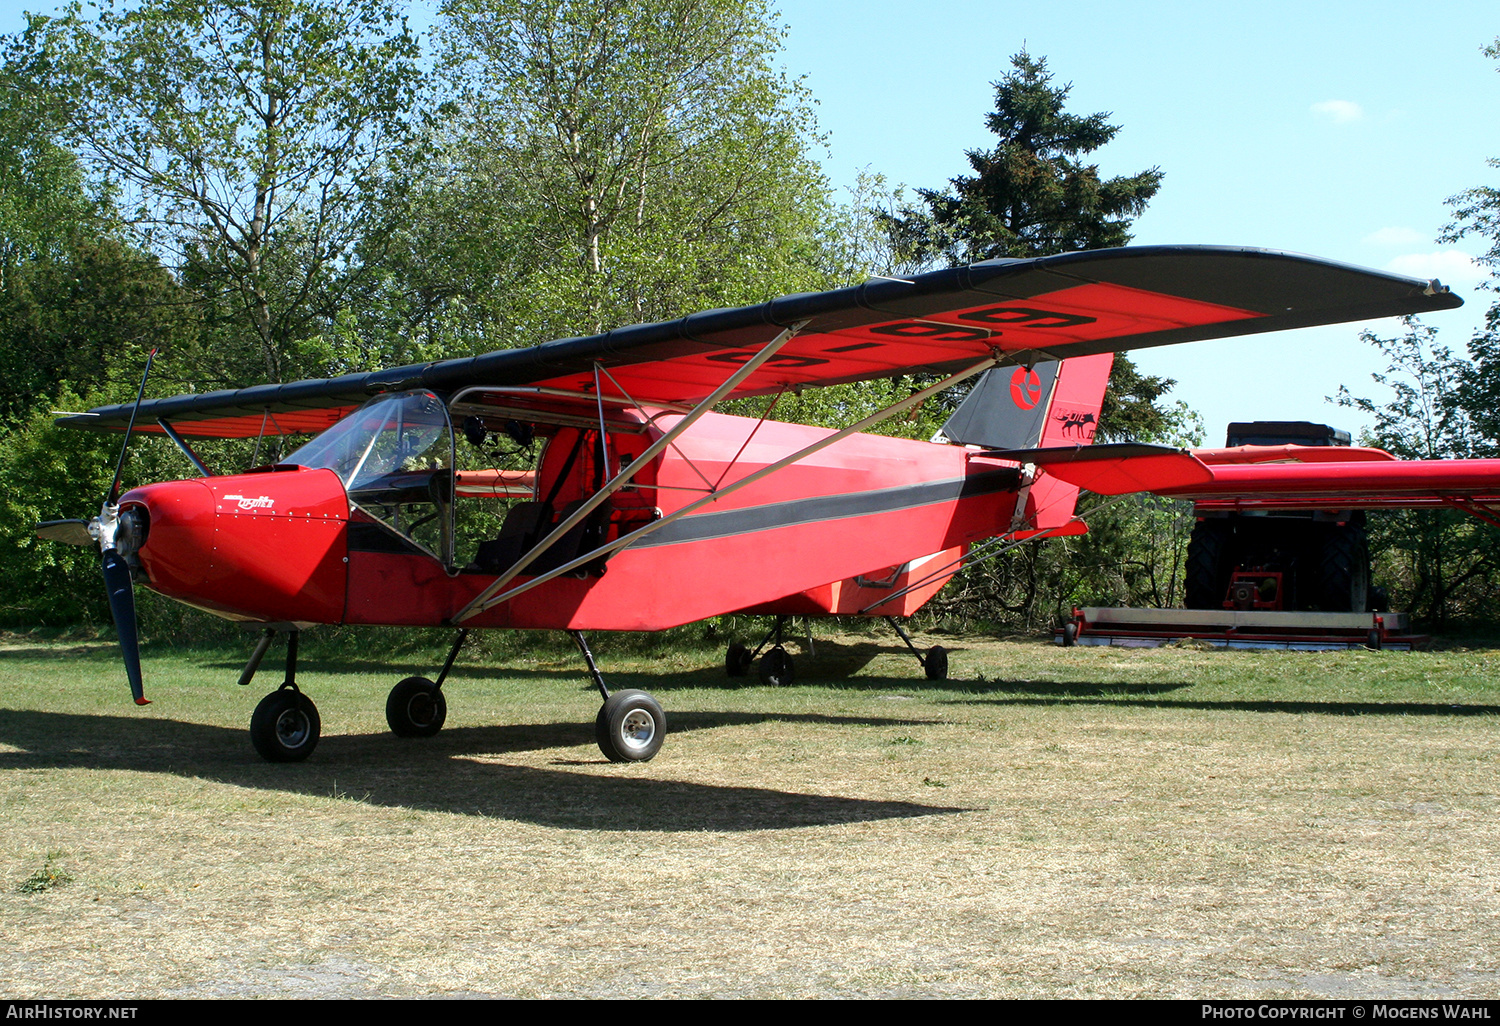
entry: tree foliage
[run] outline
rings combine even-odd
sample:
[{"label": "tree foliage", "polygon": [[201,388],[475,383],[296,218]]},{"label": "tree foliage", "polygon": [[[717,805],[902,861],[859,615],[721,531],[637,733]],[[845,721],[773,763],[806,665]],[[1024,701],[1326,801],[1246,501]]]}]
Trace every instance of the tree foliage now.
[{"label": "tree foliage", "polygon": [[[1108,143],[1119,131],[1106,112],[1079,117],[1064,110],[1072,85],[1055,85],[1045,58],[1034,58],[1024,50],[1011,57],[1012,71],[995,83],[995,110],[986,117],[987,128],[999,138],[992,150],[968,150],[967,157],[975,175],[953,177],[950,191],[919,189],[922,206],[905,205],[883,217],[898,265],[913,270],[943,264],[950,266],[1003,257],[1021,258],[1124,245],[1131,239],[1129,228],[1159,189],[1164,174],[1157,167],[1131,175],[1103,179],[1098,166],[1082,159]],[[1141,375],[1129,357],[1118,355],[1100,418],[1101,431],[1111,438],[1141,438],[1169,430],[1167,412],[1156,403],[1173,387],[1170,379]]]},{"label": "tree foliage", "polygon": [[[1498,594],[1494,575],[1500,567],[1500,544],[1495,528],[1455,510],[1389,510],[1369,513],[1368,528],[1375,580],[1388,589],[1393,607],[1409,611],[1420,621],[1440,627],[1457,622],[1474,622],[1491,616]],[[1373,416],[1375,425],[1360,440],[1404,459],[1471,459],[1494,451],[1494,437],[1486,437],[1465,402],[1464,383],[1472,379],[1475,366],[1436,341],[1437,329],[1408,317],[1402,336],[1388,339],[1367,331],[1360,338],[1377,348],[1388,361],[1387,371],[1372,378],[1389,393],[1383,402],[1356,396],[1343,387],[1334,401]]]},{"label": "tree foliage", "polygon": [[399,270],[409,328],[442,350],[458,346],[491,349],[674,317],[691,310],[746,303],[828,284],[823,236],[832,206],[822,174],[804,152],[815,128],[805,92],[772,66],[782,36],[762,0],[454,0],[443,7],[442,58],[452,88],[412,195]]},{"label": "tree foliage", "polygon": [[78,157],[56,141],[66,122],[64,110],[46,86],[47,74],[43,57],[30,46],[41,20],[33,16],[28,31],[6,43],[0,68],[0,292],[8,288],[19,269],[36,261],[61,258],[76,240],[96,234],[104,218],[102,204],[88,192]]},{"label": "tree foliage", "polygon": [[966,156],[974,174],[952,178],[949,191],[918,190],[926,209],[908,208],[892,222],[899,250],[928,262],[941,260],[953,265],[1003,257],[1025,257],[1125,245],[1130,239],[1129,227],[1159,189],[1164,174],[1156,167],[1132,175],[1103,178],[1098,166],[1083,159],[1112,140],[1121,126],[1109,124],[1109,112],[1078,116],[1064,110],[1071,85],[1055,86],[1045,58],[1034,58],[1024,50],[1011,58],[1012,71],[995,84],[995,109],[986,118],[987,127],[999,140],[991,150],[971,149]]},{"label": "tree foliage", "polygon": [[[149,0],[126,7],[108,1],[88,20],[76,2],[32,38],[38,59],[48,65],[51,85],[65,101],[69,135],[93,173],[119,189],[124,213],[144,247],[179,265],[211,310],[230,310],[238,332],[221,335],[213,353],[224,377],[297,375],[325,370],[299,358],[294,348],[337,310],[339,286],[356,242],[370,243],[373,175],[404,141],[419,82],[416,42],[386,0],[261,0],[203,4],[172,0]],[[225,345],[249,349],[237,367]]]}]

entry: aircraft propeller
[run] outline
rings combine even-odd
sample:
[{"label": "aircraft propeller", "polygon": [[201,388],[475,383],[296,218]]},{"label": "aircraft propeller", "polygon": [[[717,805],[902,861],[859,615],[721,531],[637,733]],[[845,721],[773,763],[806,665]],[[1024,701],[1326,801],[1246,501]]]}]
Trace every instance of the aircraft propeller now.
[{"label": "aircraft propeller", "polygon": [[111,483],[105,494],[99,515],[88,521],[74,519],[43,522],[35,526],[37,537],[77,545],[98,545],[101,553],[101,568],[113,620],[115,624],[133,698],[137,705],[151,704],[144,696],[132,575],[128,557],[134,554],[144,540],[147,523],[143,512],[131,509],[121,513],[117,502],[122,471],[134,423],[157,350],[151,349]]}]

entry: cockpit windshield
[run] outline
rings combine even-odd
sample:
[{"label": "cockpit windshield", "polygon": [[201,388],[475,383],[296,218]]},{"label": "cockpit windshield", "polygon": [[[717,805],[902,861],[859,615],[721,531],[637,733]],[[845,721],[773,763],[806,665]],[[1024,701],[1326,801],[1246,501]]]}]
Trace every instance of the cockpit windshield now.
[{"label": "cockpit windshield", "polygon": [[373,489],[378,490],[394,476],[452,467],[452,441],[447,414],[442,401],[427,391],[381,395],[286,457],[281,463],[335,471],[351,495]]},{"label": "cockpit windshield", "polygon": [[379,396],[286,457],[283,463],[334,471],[342,481],[352,504],[351,531],[363,524],[401,536],[446,565],[452,562],[452,515],[454,440],[444,402],[428,391],[413,391]]}]

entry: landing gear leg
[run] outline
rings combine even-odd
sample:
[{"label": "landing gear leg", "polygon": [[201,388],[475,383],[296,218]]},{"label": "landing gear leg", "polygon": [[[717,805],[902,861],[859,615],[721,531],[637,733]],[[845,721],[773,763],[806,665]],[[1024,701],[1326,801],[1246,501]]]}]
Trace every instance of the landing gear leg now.
[{"label": "landing gear leg", "polygon": [[774,636],[774,646],[760,658],[758,670],[761,681],[768,686],[791,686],[795,677],[795,672],[792,657],[784,650],[782,638],[783,629],[788,617],[779,614],[771,634],[761,643],[762,647]]},{"label": "landing gear leg", "polygon": [[596,740],[601,751],[611,762],[645,762],[654,757],[660,749],[666,735],[666,719],[660,704],[647,692],[631,689],[610,693],[581,631],[569,631],[584,658],[591,676],[605,701],[596,717]]},{"label": "landing gear leg", "polygon": [[912,652],[924,670],[927,680],[940,681],[947,680],[948,662],[948,651],[941,646],[934,646],[925,653],[921,652],[901,625],[893,616],[885,616],[886,620]]},{"label": "landing gear leg", "polygon": [[[734,642],[727,648],[725,661],[726,673],[729,677],[747,676],[750,668],[767,644],[774,642],[773,647],[760,660],[759,675],[763,683],[774,686],[784,686],[792,683],[794,672],[792,659],[783,646],[783,632],[791,617],[778,614],[774,626],[753,650],[738,642]],[[810,626],[811,618],[805,618],[807,652],[816,659],[816,653]]]},{"label": "landing gear leg", "polygon": [[249,686],[263,659],[274,639],[276,632],[273,628],[268,627],[252,653],[238,681],[239,686]]},{"label": "landing gear leg", "polygon": [[584,636],[580,631],[573,630],[569,632],[584,658],[590,674],[603,698],[607,703],[610,698],[610,693],[592,655]]},{"label": "landing gear leg", "polygon": [[[315,748],[320,736],[320,719],[314,703],[299,691],[295,681],[300,631],[289,632],[285,680],[279,688],[265,696],[257,706],[252,716],[250,731],[252,743],[259,754],[269,762],[292,762],[305,760]],[[248,683],[270,643],[272,632],[267,633],[242,676],[242,683]]]}]

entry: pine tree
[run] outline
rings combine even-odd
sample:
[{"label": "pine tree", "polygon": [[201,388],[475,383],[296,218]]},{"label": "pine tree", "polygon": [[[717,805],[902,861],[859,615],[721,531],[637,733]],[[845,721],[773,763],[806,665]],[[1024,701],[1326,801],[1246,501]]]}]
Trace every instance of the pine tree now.
[{"label": "pine tree", "polygon": [[1032,257],[1072,251],[1122,246],[1130,240],[1129,228],[1158,190],[1164,174],[1156,167],[1133,175],[1102,179],[1099,167],[1084,158],[1112,140],[1121,126],[1110,124],[1108,111],[1083,117],[1064,111],[1072,85],[1055,86],[1045,58],[1034,58],[1024,50],[1011,58],[1013,71],[995,84],[996,105],[985,121],[999,141],[991,150],[968,150],[967,157],[974,174],[951,179],[951,191],[919,190],[926,210],[908,208],[890,222],[901,254],[928,263],[958,264],[1002,257]]}]

